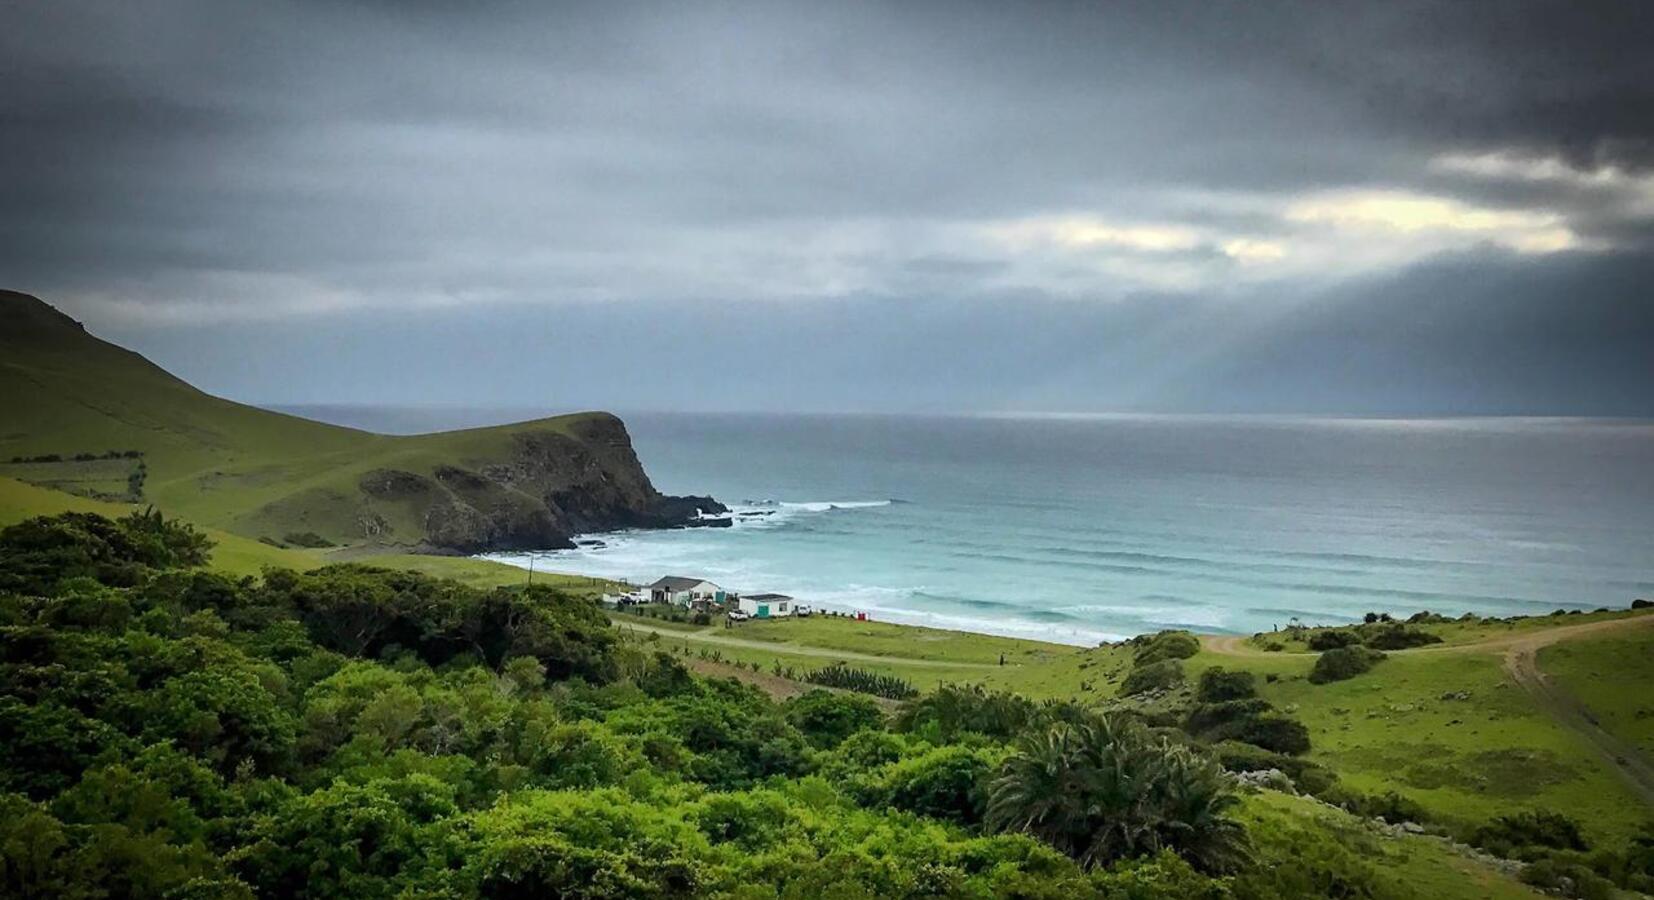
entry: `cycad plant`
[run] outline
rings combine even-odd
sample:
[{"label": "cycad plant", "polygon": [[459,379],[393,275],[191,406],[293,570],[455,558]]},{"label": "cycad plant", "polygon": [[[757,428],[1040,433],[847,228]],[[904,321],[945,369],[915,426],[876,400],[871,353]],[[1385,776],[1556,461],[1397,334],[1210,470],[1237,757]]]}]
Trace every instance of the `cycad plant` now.
[{"label": "cycad plant", "polygon": [[1170,848],[1201,869],[1211,872],[1231,871],[1247,859],[1245,836],[1239,824],[1225,814],[1238,801],[1218,767],[1183,747],[1150,737],[1140,725],[1118,718],[1090,717],[1078,723],[1060,723],[1021,739],[991,785],[986,820],[992,830],[1025,832],[1044,840],[1089,867]]}]

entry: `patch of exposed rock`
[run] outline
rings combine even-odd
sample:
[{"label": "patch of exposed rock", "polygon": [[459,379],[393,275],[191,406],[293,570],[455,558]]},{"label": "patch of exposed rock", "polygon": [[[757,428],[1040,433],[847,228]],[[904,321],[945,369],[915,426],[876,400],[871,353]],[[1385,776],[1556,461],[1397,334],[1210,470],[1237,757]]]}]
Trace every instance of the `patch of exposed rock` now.
[{"label": "patch of exposed rock", "polygon": [[499,458],[459,460],[438,465],[429,473],[384,469],[364,473],[358,484],[368,504],[411,505],[424,530],[418,541],[425,550],[470,553],[500,550],[573,548],[573,535],[622,529],[729,526],[728,508],[711,497],[663,495],[654,487],[637,458],[622,421],[609,414],[593,414],[562,431],[529,425],[509,437],[509,451]]}]

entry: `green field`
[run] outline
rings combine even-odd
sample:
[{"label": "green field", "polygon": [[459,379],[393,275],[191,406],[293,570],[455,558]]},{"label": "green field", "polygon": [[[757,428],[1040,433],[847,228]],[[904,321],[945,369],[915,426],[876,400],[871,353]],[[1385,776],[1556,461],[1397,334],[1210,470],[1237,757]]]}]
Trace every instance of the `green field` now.
[{"label": "green field", "polygon": [[1582,639],[1554,645],[1541,651],[1539,657],[1540,668],[1593,712],[1603,728],[1654,757],[1654,682],[1654,634],[1645,631],[1633,635]]}]

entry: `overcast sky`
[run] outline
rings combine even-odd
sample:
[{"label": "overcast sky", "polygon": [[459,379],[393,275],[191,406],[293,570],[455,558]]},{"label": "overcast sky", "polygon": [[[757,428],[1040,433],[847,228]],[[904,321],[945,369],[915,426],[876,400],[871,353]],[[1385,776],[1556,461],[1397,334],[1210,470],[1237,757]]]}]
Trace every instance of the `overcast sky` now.
[{"label": "overcast sky", "polygon": [[1654,3],[1318,3],[717,3],[51,2],[0,5],[0,285],[35,293],[212,392],[261,403],[469,403],[538,408],[834,410],[1654,414]]}]

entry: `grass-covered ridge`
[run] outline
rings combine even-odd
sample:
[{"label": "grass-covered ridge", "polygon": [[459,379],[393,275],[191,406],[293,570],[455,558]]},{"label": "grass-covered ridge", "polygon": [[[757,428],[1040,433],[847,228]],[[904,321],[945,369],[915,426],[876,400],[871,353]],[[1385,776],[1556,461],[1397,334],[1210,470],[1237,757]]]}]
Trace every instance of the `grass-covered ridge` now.
[{"label": "grass-covered ridge", "polygon": [[378,435],[259,409],[205,394],[134,353],[90,336],[75,322],[34,297],[0,290],[0,476],[104,498],[147,502],[206,527],[284,544],[299,536],[302,543],[472,550],[493,547],[557,546],[575,531],[629,525],[668,524],[693,513],[693,506],[659,496],[638,464],[622,423],[606,413],[581,413],[504,426],[413,436]]}]

